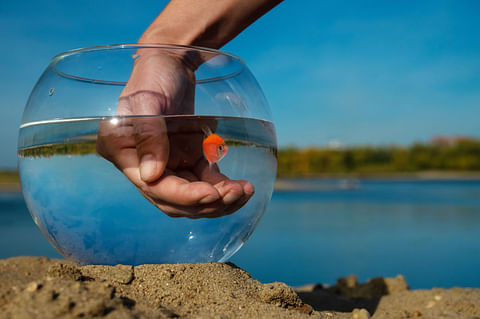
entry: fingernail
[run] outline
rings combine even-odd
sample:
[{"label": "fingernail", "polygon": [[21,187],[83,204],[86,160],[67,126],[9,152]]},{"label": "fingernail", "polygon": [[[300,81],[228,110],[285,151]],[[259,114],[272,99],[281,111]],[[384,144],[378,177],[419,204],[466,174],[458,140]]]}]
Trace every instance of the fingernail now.
[{"label": "fingernail", "polygon": [[143,156],[142,157],[140,163],[140,175],[143,181],[147,182],[151,182],[155,177],[156,175],[156,166],[157,164],[155,158],[152,154],[147,154]]}]

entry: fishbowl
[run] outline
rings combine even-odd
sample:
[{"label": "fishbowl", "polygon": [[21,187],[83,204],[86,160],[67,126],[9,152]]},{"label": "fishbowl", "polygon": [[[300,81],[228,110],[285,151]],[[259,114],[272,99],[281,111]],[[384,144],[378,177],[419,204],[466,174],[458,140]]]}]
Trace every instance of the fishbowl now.
[{"label": "fishbowl", "polygon": [[35,223],[53,246],[66,258],[82,264],[126,264],[211,262],[228,260],[247,240],[259,222],[271,197],[275,180],[277,144],[275,130],[268,104],[259,85],[243,60],[232,54],[206,48],[159,44],[155,45],[112,45],[73,50],[58,55],[53,58],[33,89],[26,105],[20,127],[18,146],[19,172],[24,198]]}]

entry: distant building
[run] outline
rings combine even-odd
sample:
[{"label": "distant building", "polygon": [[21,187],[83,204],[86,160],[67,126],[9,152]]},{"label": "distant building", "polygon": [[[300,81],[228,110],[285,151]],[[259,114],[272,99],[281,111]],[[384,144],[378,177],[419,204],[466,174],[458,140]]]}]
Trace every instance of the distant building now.
[{"label": "distant building", "polygon": [[454,146],[463,141],[466,141],[473,140],[473,138],[463,136],[447,135],[436,135],[430,141],[432,145],[439,146],[447,147],[448,146]]},{"label": "distant building", "polygon": [[342,149],[344,145],[343,144],[340,140],[336,139],[332,139],[328,141],[327,146],[328,148],[333,149]]}]

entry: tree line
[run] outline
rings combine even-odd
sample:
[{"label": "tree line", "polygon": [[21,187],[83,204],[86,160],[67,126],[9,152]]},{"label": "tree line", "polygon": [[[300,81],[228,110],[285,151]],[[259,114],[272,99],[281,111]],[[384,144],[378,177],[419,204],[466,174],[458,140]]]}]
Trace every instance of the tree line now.
[{"label": "tree line", "polygon": [[[471,138],[460,138],[444,143],[417,143],[410,146],[359,146],[340,148],[322,148],[316,147],[308,148],[286,147],[278,150],[278,177],[311,177],[332,174],[368,174],[411,173],[430,170],[441,171],[461,171],[466,172],[473,171],[480,172],[480,140]],[[49,145],[21,150],[18,155],[28,157],[48,157],[56,155],[84,155],[96,153],[96,141],[83,142]]]},{"label": "tree line", "polygon": [[480,140],[471,138],[461,138],[449,143],[417,143],[407,147],[397,146],[360,146],[335,149],[329,148],[309,148],[301,149],[294,147],[283,148],[278,151],[278,175],[284,177],[301,177],[316,176],[328,174],[349,174],[356,173],[361,174],[415,172],[430,170],[447,171],[480,171]]}]

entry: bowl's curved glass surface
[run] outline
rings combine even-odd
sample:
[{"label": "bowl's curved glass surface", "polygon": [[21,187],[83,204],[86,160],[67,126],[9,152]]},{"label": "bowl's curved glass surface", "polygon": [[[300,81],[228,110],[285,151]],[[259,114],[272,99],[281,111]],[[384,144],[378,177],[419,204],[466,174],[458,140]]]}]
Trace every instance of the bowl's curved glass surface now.
[{"label": "bowl's curved glass surface", "polygon": [[[208,49],[169,45],[117,45],[73,50],[54,57],[34,88],[27,103],[21,123],[18,147],[20,176],[25,200],[35,222],[47,238],[65,257],[84,264],[132,264],[222,261],[234,254],[251,234],[259,221],[271,196],[276,172],[276,137],[267,103],[257,82],[242,60],[230,54]],[[255,193],[245,205],[233,214],[224,217],[194,219],[169,217],[148,201],[114,164],[98,154],[99,127],[104,123],[111,125],[131,121],[137,118],[166,122],[171,145],[183,141],[171,139],[174,134],[181,133],[189,137],[188,127],[200,127],[207,124],[227,142],[228,153],[218,164],[220,171],[231,179],[250,181],[255,188]],[[151,116],[117,116],[117,102],[131,73],[134,61],[152,53],[175,56],[192,56],[198,61],[202,61],[196,69],[194,114],[175,114]]]}]

